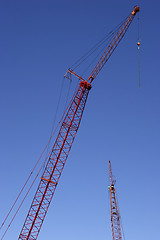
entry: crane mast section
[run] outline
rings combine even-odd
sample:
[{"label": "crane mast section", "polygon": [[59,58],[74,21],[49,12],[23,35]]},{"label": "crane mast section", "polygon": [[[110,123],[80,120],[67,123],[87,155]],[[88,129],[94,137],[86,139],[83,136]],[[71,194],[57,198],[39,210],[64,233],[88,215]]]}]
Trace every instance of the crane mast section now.
[{"label": "crane mast section", "polygon": [[115,190],[113,177],[111,165],[111,163],[109,160],[109,168],[110,184],[110,194],[111,210],[111,222],[112,236],[112,240],[122,240],[121,225],[120,220],[120,216],[118,208],[118,203],[117,205]]},{"label": "crane mast section", "polygon": [[111,220],[112,236],[112,240],[122,240],[121,227],[120,221],[120,217],[118,208],[116,200],[115,191],[115,190],[112,186],[110,191],[111,195],[110,194],[111,202]]},{"label": "crane mast section", "polygon": [[134,18],[135,14],[139,11],[139,7],[137,5],[133,10],[129,17],[127,19],[121,27],[117,32],[104,52],[96,65],[90,75],[88,79],[86,80],[91,83],[96,77],[105,64],[108,60],[118,45],[120,41],[121,41],[130,25]]},{"label": "crane mast section", "polygon": [[18,239],[21,240],[36,240],[38,236],[40,230],[48,209],[54,193],[62,172],[74,140],[78,129],[80,124],[86,102],[91,85],[86,82],[80,82],[79,86],[66,115],[61,126],[60,130],[50,155],[38,187],[27,216]]},{"label": "crane mast section", "polygon": [[109,172],[110,182],[110,186],[114,185],[113,174],[112,173],[111,162],[109,160]]}]

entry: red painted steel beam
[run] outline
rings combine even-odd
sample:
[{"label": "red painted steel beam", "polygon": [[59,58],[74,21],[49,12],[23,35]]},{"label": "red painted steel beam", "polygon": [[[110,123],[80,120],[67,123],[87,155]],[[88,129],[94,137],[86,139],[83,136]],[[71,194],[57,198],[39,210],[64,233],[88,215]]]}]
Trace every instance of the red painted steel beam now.
[{"label": "red painted steel beam", "polygon": [[82,116],[88,95],[90,88],[91,90],[91,85],[86,82],[81,82],[79,86],[76,94],[65,117],[56,140],[46,166],[43,174],[41,178],[40,183],[37,190],[30,208],[26,219],[19,236],[19,240],[36,240],[40,231],[43,222],[45,217],[51,201],[65,164],[78,129],[81,121]]}]

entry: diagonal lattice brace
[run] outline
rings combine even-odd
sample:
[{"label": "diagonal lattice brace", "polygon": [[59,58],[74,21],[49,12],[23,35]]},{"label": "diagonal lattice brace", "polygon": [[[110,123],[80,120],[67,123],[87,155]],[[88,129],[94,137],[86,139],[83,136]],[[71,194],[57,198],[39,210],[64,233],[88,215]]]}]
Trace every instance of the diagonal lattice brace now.
[{"label": "diagonal lattice brace", "polygon": [[65,164],[71,148],[80,124],[86,102],[91,85],[86,82],[81,82],[78,88],[75,96],[64,119],[59,132],[56,140],[54,144],[50,155],[44,171],[42,176],[37,190],[30,208],[24,224],[18,239],[21,240],[36,240],[40,231],[42,224],[44,220],[51,201],[58,183]]}]

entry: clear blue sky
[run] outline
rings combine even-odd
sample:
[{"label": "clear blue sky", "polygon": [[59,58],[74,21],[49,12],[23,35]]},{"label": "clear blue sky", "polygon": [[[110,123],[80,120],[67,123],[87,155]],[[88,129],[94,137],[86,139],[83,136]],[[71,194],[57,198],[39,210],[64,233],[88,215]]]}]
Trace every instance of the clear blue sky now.
[{"label": "clear blue sky", "polygon": [[[95,81],[87,102],[80,128],[77,135],[41,231],[38,240],[59,240],[110,240],[111,236],[109,195],[107,187],[108,183],[108,161],[111,160],[113,171],[117,181],[116,185],[121,216],[126,239],[133,240],[155,240],[160,238],[159,218],[160,210],[159,206],[160,198],[159,188],[160,150],[160,113],[159,109],[160,101],[159,60],[160,54],[159,13],[160,5],[159,1],[147,1],[140,3],[140,31],[141,45],[140,50],[141,72],[141,89],[138,88],[137,20],[137,16],[134,20],[124,38],[108,62]],[[0,5],[0,114],[0,150],[1,172],[0,190],[1,194],[0,203],[0,224],[16,197],[48,140],[50,136],[64,73],[85,52],[126,17],[138,2],[125,0],[121,1],[87,0],[76,1],[70,0],[66,1],[36,0],[21,1],[1,0]],[[17,239],[23,224],[35,191],[36,185],[16,218],[5,239],[10,240]],[[63,111],[65,100],[65,95],[69,86],[69,81],[65,80],[62,97],[56,122]],[[76,80],[72,84],[70,98],[76,85]],[[1,236],[4,231],[0,231]]]}]

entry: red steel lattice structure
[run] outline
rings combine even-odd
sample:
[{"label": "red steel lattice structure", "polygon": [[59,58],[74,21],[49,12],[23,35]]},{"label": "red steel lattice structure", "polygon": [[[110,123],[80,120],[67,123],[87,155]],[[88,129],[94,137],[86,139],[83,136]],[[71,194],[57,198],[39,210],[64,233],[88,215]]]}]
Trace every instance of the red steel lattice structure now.
[{"label": "red steel lattice structure", "polygon": [[29,239],[37,239],[38,234],[40,230],[52,198],[64,166],[70,150],[76,135],[82,116],[85,105],[91,85],[88,83],[86,84],[82,82],[81,83],[67,113],[65,118],[63,122],[56,140],[51,153],[47,164],[43,174],[39,185],[27,217],[19,238],[24,240]]},{"label": "red steel lattice structure", "polygon": [[139,10],[139,6],[136,6],[130,15],[116,34],[102,56],[89,77],[87,81],[83,79],[76,74],[69,68],[67,72],[72,74],[79,78],[80,82],[79,86],[64,119],[58,135],[50,155],[39,185],[33,200],[27,216],[18,239],[21,240],[36,240],[41,228],[54,193],[59,180],[72,145],[79,127],[84,109],[88,95],[89,91],[91,88],[91,84],[93,80],[97,75],[109,58],[126,32],[133,19],[135,15]]},{"label": "red steel lattice structure", "polygon": [[113,177],[111,165],[111,163],[109,160],[109,168],[110,184],[110,188],[109,186],[110,194],[111,210],[111,222],[112,236],[112,240],[122,240],[121,228],[120,217],[120,216],[117,203],[115,192],[114,182]]}]

